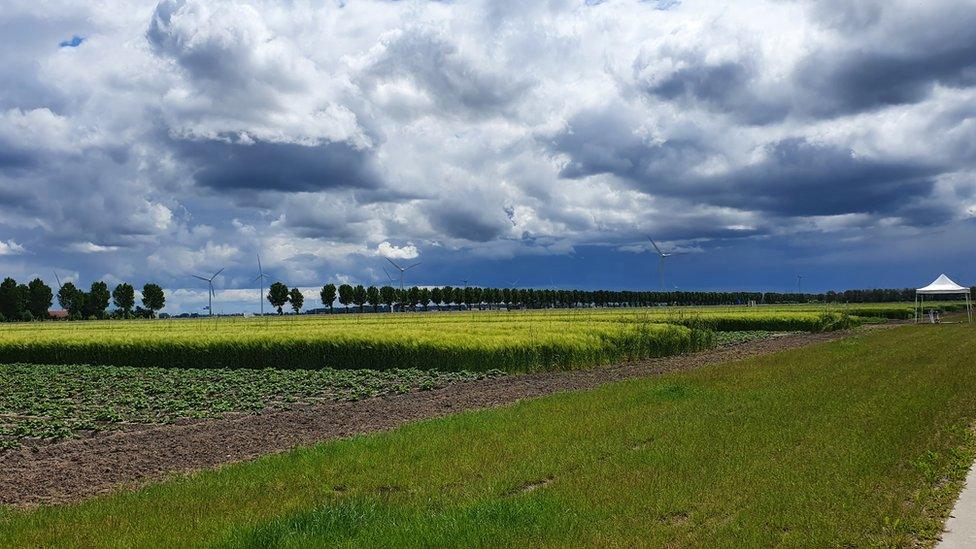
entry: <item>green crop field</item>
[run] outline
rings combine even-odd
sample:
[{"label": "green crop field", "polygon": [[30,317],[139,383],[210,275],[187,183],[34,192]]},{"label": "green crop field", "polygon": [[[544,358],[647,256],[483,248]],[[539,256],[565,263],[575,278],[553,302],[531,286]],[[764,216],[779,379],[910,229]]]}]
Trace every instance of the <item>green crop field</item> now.
[{"label": "green crop field", "polygon": [[[0,364],[0,450],[17,447],[27,440],[68,438],[95,431],[113,431],[144,425],[166,424],[182,420],[220,417],[227,413],[252,413],[334,401],[349,401],[378,396],[438,388],[454,383],[471,381],[503,375],[499,370],[478,373],[409,369],[366,370],[250,368],[228,369],[168,368],[74,365]],[[716,334],[716,345],[731,345],[788,334],[764,331],[720,332]]]},{"label": "green crop field", "polygon": [[494,410],[473,412],[409,425],[394,431],[327,443],[71,505],[7,511],[0,518],[0,547],[109,546],[343,547],[362,546],[751,546],[930,546],[936,540],[974,453],[976,333],[968,325],[902,327],[859,334],[839,341],[691,371],[612,384],[593,390],[553,395]]},{"label": "green crop field", "polygon": [[0,363],[75,364],[79,363],[143,367],[361,369],[416,368],[452,371],[500,369],[513,372],[575,368],[694,351],[714,345],[714,331],[820,331],[851,327],[860,320],[840,312],[763,308],[730,310],[706,309],[624,309],[380,315],[309,316],[277,318],[25,323],[0,327]]},{"label": "green crop field", "polygon": [[180,420],[218,417],[231,412],[250,413],[332,401],[348,401],[377,396],[438,388],[452,383],[477,380],[502,374],[498,371],[480,373],[406,369],[375,370],[213,369],[174,369],[76,365],[0,364],[0,450],[17,447],[23,440],[68,438],[85,432],[118,430],[139,425],[167,424]]}]

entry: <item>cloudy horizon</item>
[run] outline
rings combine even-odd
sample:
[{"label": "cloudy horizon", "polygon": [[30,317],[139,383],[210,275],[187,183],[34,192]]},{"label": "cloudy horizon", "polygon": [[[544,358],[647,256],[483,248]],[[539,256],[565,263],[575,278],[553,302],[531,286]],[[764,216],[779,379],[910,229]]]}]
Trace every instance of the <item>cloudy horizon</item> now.
[{"label": "cloudy horizon", "polygon": [[[258,252],[267,273],[291,286],[315,288],[327,282],[386,285],[385,258],[422,263],[408,277],[408,284],[597,289],[658,289],[657,260],[646,235],[678,254],[669,260],[666,287],[690,290],[792,291],[800,274],[806,291],[925,285],[943,271],[962,285],[976,285],[976,4],[973,0],[896,1],[770,0],[742,3],[695,0],[408,1],[263,2],[174,0],[99,4],[12,0],[0,12],[0,29],[10,45],[0,53],[0,274],[24,281],[39,276],[54,286],[54,272],[85,287],[93,280],[171,287],[167,313],[202,311],[207,291],[192,277],[227,268],[214,282],[223,297],[252,290]],[[257,308],[227,297],[228,312]],[[306,308],[318,307],[318,294],[306,296]]]}]

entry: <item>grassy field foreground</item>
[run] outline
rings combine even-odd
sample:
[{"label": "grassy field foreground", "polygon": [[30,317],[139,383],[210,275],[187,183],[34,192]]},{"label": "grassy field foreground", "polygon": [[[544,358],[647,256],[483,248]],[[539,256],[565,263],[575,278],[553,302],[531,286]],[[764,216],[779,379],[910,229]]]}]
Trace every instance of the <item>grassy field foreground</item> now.
[{"label": "grassy field foreground", "polygon": [[7,546],[74,545],[151,546],[277,546],[564,545],[659,546],[665,544],[724,546],[908,545],[935,540],[973,455],[972,421],[976,418],[976,332],[966,326],[915,326],[880,330],[827,344],[704,369],[523,402],[514,406],[418,423],[391,432],[329,443],[70,506],[6,512],[0,519],[0,544]]}]

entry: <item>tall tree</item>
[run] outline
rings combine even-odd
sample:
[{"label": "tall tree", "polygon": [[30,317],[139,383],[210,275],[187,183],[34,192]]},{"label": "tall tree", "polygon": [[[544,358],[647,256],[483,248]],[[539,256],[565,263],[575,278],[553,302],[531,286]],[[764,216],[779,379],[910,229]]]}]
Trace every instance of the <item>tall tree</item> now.
[{"label": "tall tree", "polygon": [[143,306],[149,313],[150,318],[154,318],[157,312],[165,307],[165,297],[163,289],[158,285],[154,283],[148,283],[144,285],[142,292],[142,302]]},{"label": "tall tree", "polygon": [[441,288],[435,287],[430,290],[430,298],[433,303],[438,306],[443,302],[443,296]]},{"label": "tall tree", "polygon": [[391,312],[393,311],[393,305],[396,299],[396,290],[391,286],[386,286],[380,287],[380,299],[383,304],[388,306]]},{"label": "tall tree", "polygon": [[132,315],[132,310],[135,305],[135,294],[133,286],[127,283],[121,283],[116,286],[112,293],[113,304],[120,310],[122,318],[130,318]]},{"label": "tall tree", "polygon": [[89,298],[87,302],[87,316],[98,318],[103,318],[110,302],[111,294],[106,283],[102,281],[96,281],[91,284],[89,294]]},{"label": "tall tree", "polygon": [[29,295],[28,300],[28,308],[36,320],[44,320],[48,318],[48,311],[53,302],[53,294],[52,289],[48,286],[39,278],[36,278],[28,284]]},{"label": "tall tree", "polygon": [[366,292],[365,288],[361,285],[357,285],[353,290],[353,294],[352,298],[354,303],[359,307],[360,312],[363,312],[363,307],[366,302]]},{"label": "tall tree", "polygon": [[377,287],[370,285],[366,290],[366,300],[373,308],[374,313],[378,311],[378,307],[381,302],[380,297],[380,293]]},{"label": "tall tree", "polygon": [[29,300],[30,292],[28,284],[18,284],[16,288],[16,299],[18,304],[18,308],[20,312],[20,317],[16,320],[27,321],[34,320],[34,316],[29,309]]},{"label": "tall tree", "polygon": [[89,300],[89,294],[80,290],[76,290],[71,295],[70,300],[68,305],[69,319],[76,320],[83,320],[87,318],[87,314],[89,310],[88,302]]},{"label": "tall tree", "polygon": [[329,283],[324,285],[320,293],[320,297],[323,304],[329,308],[330,313],[332,313],[337,294],[336,285]]},{"label": "tall tree", "polygon": [[74,284],[71,282],[65,282],[59,289],[57,296],[58,302],[62,309],[67,311],[72,300],[73,294],[78,291]]},{"label": "tall tree", "polygon": [[419,296],[418,301],[423,307],[426,312],[432,299],[432,290],[425,288],[421,288],[419,292]]},{"label": "tall tree", "polygon": [[279,315],[283,314],[283,306],[288,302],[289,296],[289,290],[287,286],[280,282],[274,282],[269,288],[267,298],[271,305],[276,308]]},{"label": "tall tree", "polygon": [[289,301],[293,310],[296,315],[299,314],[304,302],[304,297],[301,291],[297,287],[291,289],[289,293]]},{"label": "tall tree", "polygon": [[6,277],[0,285],[0,313],[8,320],[19,320],[22,316],[25,307],[20,294],[17,283],[13,278]]},{"label": "tall tree", "polygon": [[348,284],[341,284],[338,289],[338,299],[341,305],[343,305],[346,309],[353,301],[353,288]]},{"label": "tall tree", "polygon": [[420,296],[420,290],[417,286],[413,286],[407,290],[407,298],[409,302],[412,309],[416,310],[416,305],[418,304]]}]

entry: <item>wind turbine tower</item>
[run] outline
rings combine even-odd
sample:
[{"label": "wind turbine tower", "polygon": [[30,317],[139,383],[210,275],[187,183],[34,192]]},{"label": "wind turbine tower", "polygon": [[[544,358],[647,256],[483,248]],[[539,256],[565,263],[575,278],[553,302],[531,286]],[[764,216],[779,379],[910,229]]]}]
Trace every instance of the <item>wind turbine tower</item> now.
[{"label": "wind turbine tower", "polygon": [[206,278],[202,276],[196,275],[191,275],[200,280],[204,281],[208,283],[209,290],[208,297],[208,306],[209,316],[213,316],[212,305],[212,300],[215,295],[213,284],[213,280],[225,269],[221,267],[221,269],[214,273],[210,278]]},{"label": "wind turbine tower", "polygon": [[270,277],[264,273],[259,254],[257,256],[257,261],[259,269],[259,275],[253,280],[259,283],[259,295],[260,313],[263,318],[264,312],[263,304],[265,300],[263,293],[263,283],[266,278]]},{"label": "wind turbine tower", "polygon": [[391,259],[386,256],[387,261],[388,261],[399,271],[400,275],[400,290],[402,294],[404,287],[404,273],[408,270],[420,265],[420,262],[404,267],[402,267]]},{"label": "wind turbine tower", "polygon": [[648,236],[647,238],[651,243],[659,257],[658,268],[660,290],[665,292],[665,280],[664,275],[666,258],[673,256],[673,252],[664,253],[654,241]]}]

